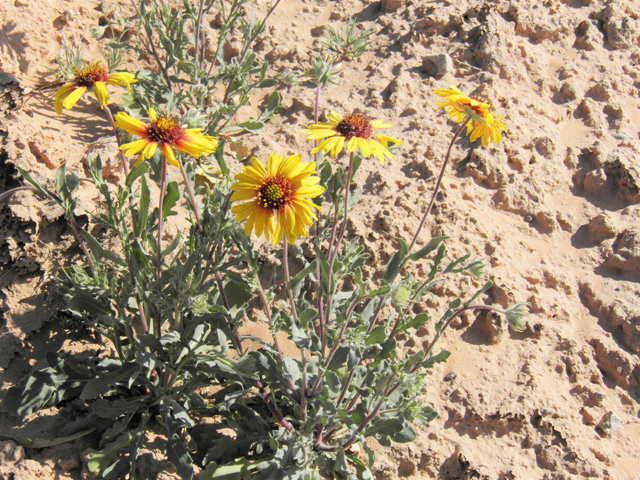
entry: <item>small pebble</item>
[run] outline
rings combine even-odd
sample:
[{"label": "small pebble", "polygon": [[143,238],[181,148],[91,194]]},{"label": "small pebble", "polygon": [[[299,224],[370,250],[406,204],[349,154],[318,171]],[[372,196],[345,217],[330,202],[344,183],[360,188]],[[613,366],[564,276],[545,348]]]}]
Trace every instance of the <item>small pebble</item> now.
[{"label": "small pebble", "polygon": [[458,375],[454,372],[450,372],[444,379],[444,381],[449,382],[453,381],[457,376]]},{"label": "small pebble", "polygon": [[28,6],[29,4],[30,3],[26,0],[16,0],[14,5],[18,7]]},{"label": "small pebble", "polygon": [[530,223],[533,221],[533,217],[529,215],[528,215],[524,218],[525,222]]},{"label": "small pebble", "polygon": [[609,411],[604,415],[599,423],[596,428],[600,429],[606,436],[610,435],[621,427],[621,419],[613,411]]},{"label": "small pebble", "polygon": [[615,133],[611,133],[612,137],[618,140],[623,141],[629,140],[629,138],[627,135],[623,134]]},{"label": "small pebble", "polygon": [[594,396],[597,400],[602,401],[607,397],[607,395],[601,392],[598,392],[594,393]]}]

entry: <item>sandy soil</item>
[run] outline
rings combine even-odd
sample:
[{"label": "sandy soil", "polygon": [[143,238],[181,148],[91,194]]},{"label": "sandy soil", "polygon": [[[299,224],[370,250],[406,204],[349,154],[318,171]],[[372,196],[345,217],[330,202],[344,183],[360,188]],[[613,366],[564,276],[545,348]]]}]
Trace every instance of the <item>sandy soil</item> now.
[{"label": "sandy soil", "polygon": [[[449,250],[457,255],[468,251],[490,258],[493,287],[485,301],[504,306],[522,300],[533,304],[527,331],[511,334],[499,319],[471,315],[446,334],[441,345],[454,354],[428,376],[429,397],[441,417],[420,429],[418,441],[378,452],[377,478],[446,479],[640,479],[640,358],[640,99],[640,2],[632,0],[459,1],[437,0],[329,1],[320,6],[315,0],[283,0],[258,48],[277,71],[308,66],[311,47],[328,25],[340,26],[353,16],[365,26],[377,19],[375,45],[361,60],[343,62],[342,86],[322,92],[321,111],[359,111],[395,124],[391,134],[405,141],[405,147],[383,169],[376,160],[364,162],[355,179],[365,190],[348,233],[362,237],[374,264],[386,261],[400,238],[410,240],[427,202],[453,130],[450,122],[435,110],[433,90],[453,84],[490,100],[497,113],[507,117],[508,131],[503,144],[486,149],[462,139],[454,148],[452,168],[446,173],[441,199],[420,241],[442,234],[450,235]],[[88,58],[98,58],[98,44],[88,30],[119,7],[118,2],[9,0],[0,3],[0,71],[16,76],[18,84],[0,76],[0,192],[18,184],[14,165],[28,170],[43,183],[51,182],[58,165],[67,160],[67,169],[86,177],[84,157],[89,150],[113,155],[115,144],[96,104],[83,101],[72,111],[57,117],[53,110],[53,90],[36,90],[37,83],[53,79],[48,71],[65,38],[70,45],[81,45]],[[47,348],[89,352],[101,349],[86,332],[75,332],[59,317],[50,279],[56,267],[79,258],[79,252],[58,210],[25,193],[0,206],[0,380],[0,395],[42,359]],[[279,86],[285,108],[267,127],[262,136],[245,139],[253,154],[265,159],[270,152],[293,153],[310,149],[301,132],[313,115],[314,87],[306,82],[294,87]],[[82,441],[52,449],[22,451],[9,442],[0,442],[0,477],[13,468],[17,478],[80,478]],[[50,410],[23,424],[3,414],[0,420],[0,435],[33,437],[74,419],[55,417]],[[435,316],[451,298],[474,283],[467,278],[441,291],[423,307]],[[403,339],[407,353],[429,343],[432,331],[427,328]],[[96,193],[84,186],[83,203],[91,209]],[[256,12],[265,13],[268,1],[256,0]],[[215,39],[213,17],[204,19]],[[114,160],[114,182],[120,176]]]}]

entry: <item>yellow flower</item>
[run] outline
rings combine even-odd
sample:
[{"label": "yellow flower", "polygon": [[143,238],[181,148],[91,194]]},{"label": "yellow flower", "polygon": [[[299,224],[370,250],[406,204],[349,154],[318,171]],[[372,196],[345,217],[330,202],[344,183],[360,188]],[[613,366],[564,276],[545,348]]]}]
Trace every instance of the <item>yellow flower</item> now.
[{"label": "yellow flower", "polygon": [[457,88],[451,85],[449,90],[444,89],[435,91],[434,93],[446,99],[435,103],[440,106],[438,110],[443,108],[447,110],[448,114],[456,123],[467,122],[467,135],[471,134],[470,141],[474,141],[481,137],[483,146],[487,147],[491,141],[497,144],[501,143],[501,131],[506,131],[506,127],[502,122],[505,118],[490,113],[491,105],[480,101],[474,98],[468,97]]},{"label": "yellow flower", "polygon": [[148,110],[151,123],[147,124],[131,117],[122,111],[115,116],[115,126],[123,129],[133,135],[141,137],[141,139],[125,144],[121,148],[128,158],[142,151],[137,163],[152,156],[155,152],[157,147],[161,149],[169,164],[178,167],[180,166],[175,157],[172,147],[197,158],[204,154],[208,155],[215,151],[218,142],[212,137],[201,134],[202,129],[186,129],[177,124],[175,120],[167,118],[158,118],[154,108]]},{"label": "yellow flower", "polygon": [[337,154],[341,152],[346,143],[347,150],[353,153],[359,148],[367,159],[372,155],[377,156],[384,166],[385,157],[394,158],[388,149],[388,142],[393,142],[397,144],[405,144],[402,141],[373,131],[377,129],[393,127],[393,124],[384,124],[382,120],[371,121],[365,114],[350,114],[343,117],[333,111],[328,118],[329,122],[322,122],[312,125],[301,133],[309,136],[308,140],[321,140],[321,144],[310,152],[316,153],[322,150],[324,154],[331,152],[331,158],[335,158]]},{"label": "yellow flower", "polygon": [[247,201],[232,208],[231,212],[235,214],[237,223],[246,220],[245,233],[248,237],[254,229],[258,237],[264,235],[268,241],[272,235],[274,247],[282,240],[283,235],[292,246],[299,236],[308,236],[308,228],[317,218],[311,209],[320,208],[307,199],[318,197],[325,191],[324,187],[317,185],[321,179],[316,176],[316,162],[301,162],[302,155],[298,154],[287,158],[272,153],[268,160],[266,169],[257,158],[252,158],[252,166],[243,167],[243,171],[235,176],[237,182],[230,187],[235,191],[230,201]]},{"label": "yellow flower", "polygon": [[134,74],[123,72],[118,72],[109,74],[99,61],[92,64],[88,64],[76,70],[73,82],[65,84],[57,91],[55,99],[54,107],[57,114],[61,114],[63,107],[70,110],[87,90],[93,90],[94,93],[100,104],[101,108],[110,104],[109,95],[106,86],[107,83],[112,85],[121,86],[126,86],[128,91],[130,91],[130,85],[137,82]]}]

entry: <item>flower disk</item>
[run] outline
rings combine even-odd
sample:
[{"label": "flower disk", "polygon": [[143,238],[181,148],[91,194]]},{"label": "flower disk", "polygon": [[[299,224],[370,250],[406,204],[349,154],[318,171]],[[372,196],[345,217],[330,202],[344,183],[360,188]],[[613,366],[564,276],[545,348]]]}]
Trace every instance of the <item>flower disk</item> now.
[{"label": "flower disk", "polygon": [[107,72],[98,61],[75,70],[75,84],[81,87],[93,87],[97,81],[105,82],[108,76]]},{"label": "flower disk", "polygon": [[141,137],[141,139],[122,145],[121,149],[128,158],[141,152],[137,162],[151,158],[159,146],[170,165],[181,167],[174,154],[173,148],[197,158],[204,154],[208,155],[216,151],[217,141],[212,137],[201,134],[201,129],[186,129],[179,125],[174,119],[166,118],[159,118],[152,107],[149,111],[150,125],[133,118],[122,111],[115,116],[115,126],[123,129],[133,135]]},{"label": "flower disk", "polygon": [[332,158],[336,157],[346,145],[347,150],[352,153],[359,149],[367,159],[372,155],[377,156],[383,166],[385,157],[394,158],[388,149],[388,141],[397,144],[405,144],[402,141],[374,131],[378,129],[390,127],[394,124],[385,124],[380,120],[371,121],[365,114],[348,114],[344,118],[333,111],[328,117],[329,121],[317,123],[302,131],[303,134],[308,135],[308,140],[317,140],[321,143],[310,152],[313,154],[321,151],[325,154],[330,152]]},{"label": "flower disk", "polygon": [[502,122],[505,118],[490,113],[491,105],[481,101],[476,98],[466,96],[462,91],[451,85],[449,90],[444,89],[433,92],[446,100],[436,102],[440,109],[446,109],[449,117],[453,119],[456,123],[465,122],[467,127],[467,135],[470,135],[470,141],[474,141],[481,137],[483,146],[486,147],[492,142],[497,144],[501,143],[501,131],[506,131],[506,127]]},{"label": "flower disk", "polygon": [[293,189],[289,180],[279,175],[272,178],[267,178],[257,192],[257,197],[264,208],[268,208],[279,211],[288,206],[291,200],[293,192]]},{"label": "flower disk", "polygon": [[161,118],[151,122],[148,128],[148,134],[150,139],[158,143],[173,143],[183,137],[185,133],[185,129],[180,126],[173,119]]},{"label": "flower disk", "polygon": [[231,198],[231,202],[242,201],[246,202],[234,206],[230,211],[236,215],[237,223],[246,220],[245,233],[249,237],[254,230],[258,237],[264,235],[268,241],[272,236],[274,245],[278,244],[284,236],[289,243],[293,245],[299,236],[308,236],[308,228],[317,218],[312,210],[320,208],[309,200],[322,194],[325,189],[318,185],[320,178],[316,176],[316,163],[301,162],[301,154],[285,158],[271,153],[266,169],[258,159],[252,157],[252,166],[243,167],[243,171],[235,176],[237,181],[231,186],[235,193]]},{"label": "flower disk", "polygon": [[337,125],[335,129],[338,134],[348,139],[355,137],[366,139],[370,139],[373,129],[367,116],[359,114],[351,114],[344,117]]}]

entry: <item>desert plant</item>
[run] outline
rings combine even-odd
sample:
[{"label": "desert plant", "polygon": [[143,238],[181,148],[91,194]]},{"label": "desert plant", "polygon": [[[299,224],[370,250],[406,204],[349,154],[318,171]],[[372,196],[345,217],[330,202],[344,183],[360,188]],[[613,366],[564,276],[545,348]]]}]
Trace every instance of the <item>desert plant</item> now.
[{"label": "desert plant", "polygon": [[[1,405],[4,411],[21,417],[77,397],[88,406],[87,428],[61,440],[72,440],[97,430],[102,440],[85,458],[89,470],[106,478],[136,478],[135,462],[149,428],[163,428],[166,438],[165,454],[182,479],[195,476],[189,432],[199,415],[212,415],[235,435],[216,435],[199,455],[200,479],[370,477],[375,458],[366,441],[373,436],[383,445],[415,439],[414,423],[429,423],[437,413],[423,401],[425,371],[450,356],[447,351],[434,352],[437,341],[453,320],[466,311],[484,309],[505,315],[512,329],[523,330],[524,303],[505,310],[475,302],[491,282],[454,300],[434,324],[434,338],[427,348],[405,358],[398,354],[397,336],[432,321],[428,313],[413,314],[412,307],[437,286],[460,274],[484,276],[484,262],[469,255],[446,260],[446,237],[434,237],[419,249],[415,248],[436,197],[455,140],[466,130],[472,140],[500,143],[504,125],[487,104],[455,89],[435,91],[444,99],[439,103],[458,124],[429,204],[409,246],[398,238],[397,249],[384,269],[371,265],[379,284],[373,289],[362,267],[370,260],[358,239],[347,239],[348,219],[362,192],[353,183],[361,162],[390,159],[404,142],[381,132],[393,126],[359,113],[331,114],[322,122],[318,121],[321,90],[337,82],[337,69],[331,57],[317,57],[307,75],[317,84],[314,118],[303,132],[314,143],[312,163],[299,154],[286,157],[275,152],[261,153],[233,177],[224,149],[234,135],[258,132],[280,107],[280,93],[272,93],[260,118],[234,124],[235,116],[257,90],[277,85],[252,48],[280,0],[273,1],[264,19],[255,23],[244,11],[245,0],[185,0],[180,11],[167,4],[141,1],[135,5],[139,23],[108,46],[107,63],[85,61],[69,48],[59,60],[60,74],[67,82],[56,92],[55,112],[71,109],[85,93],[93,93],[113,128],[125,174],[123,184],[111,185],[104,178],[101,158],[87,155],[91,179],[81,179],[59,167],[54,191],[48,191],[22,170],[29,187],[62,207],[87,261],[59,270],[58,285],[68,311],[110,342],[111,353],[82,363],[58,353],[47,353],[46,366],[30,373],[8,391]],[[88,212],[95,229],[90,234],[76,223],[77,189],[82,181],[94,184],[101,197],[100,209]],[[266,341],[240,331],[257,297],[273,337]],[[281,266],[267,279],[252,233],[271,241],[281,253]],[[115,71],[124,50],[151,56],[157,65],[155,71]],[[214,52],[207,51],[201,17],[217,5],[222,21]],[[347,24],[347,50],[337,53],[357,58],[367,45],[370,33],[357,33],[353,24]],[[241,29],[243,44],[237,57],[225,60],[221,47],[234,28]],[[112,116],[108,86],[127,87],[122,111]],[[427,258],[430,265],[426,278],[414,279],[405,268]],[[277,337],[283,331],[300,351],[296,357],[285,356]],[[188,213],[188,231],[179,231],[169,220],[180,212]],[[261,347],[248,352],[247,340],[259,343]],[[366,463],[357,450],[360,443],[368,454]],[[105,246],[107,238],[116,239],[116,249]],[[179,171],[183,187],[171,176]],[[346,168],[335,160],[342,154]]]}]

